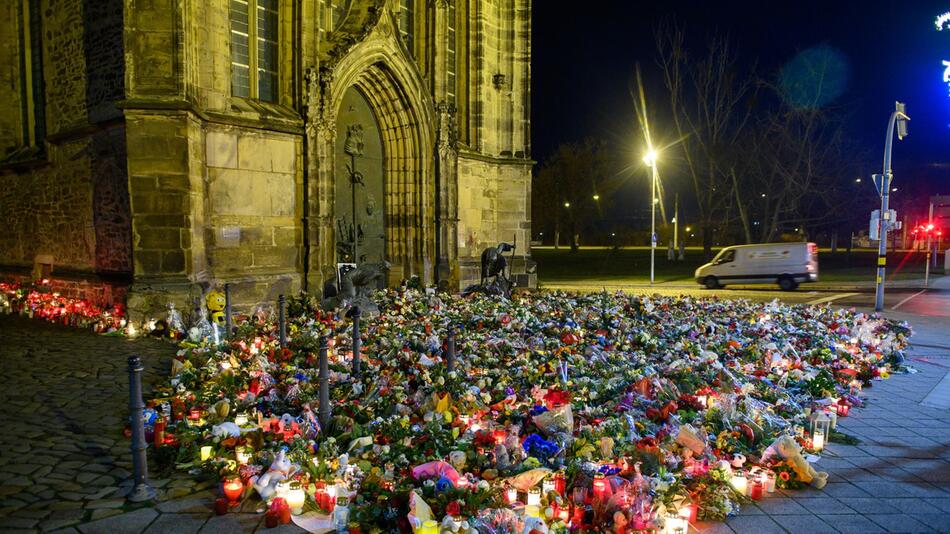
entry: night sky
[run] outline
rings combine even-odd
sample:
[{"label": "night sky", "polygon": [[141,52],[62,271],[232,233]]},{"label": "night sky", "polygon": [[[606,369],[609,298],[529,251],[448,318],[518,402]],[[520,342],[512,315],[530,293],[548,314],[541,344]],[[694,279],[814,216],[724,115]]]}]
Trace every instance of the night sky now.
[{"label": "night sky", "polygon": [[[666,102],[659,76],[653,31],[662,20],[674,21],[686,30],[688,42],[701,43],[717,28],[731,36],[744,65],[757,64],[760,75],[774,82],[781,68],[801,51],[824,44],[841,52],[848,73],[842,94],[829,104],[847,112],[849,132],[869,154],[868,169],[879,173],[882,162],[885,128],[895,100],[905,101],[911,119],[909,137],[899,143],[895,140],[894,158],[895,182],[907,195],[950,194],[950,99],[940,60],[950,60],[950,30],[936,31],[935,17],[950,9],[950,1],[781,1],[749,3],[714,1],[676,2],[636,2],[628,0],[595,0],[588,2],[537,0],[533,3],[532,113],[533,157],[542,162],[559,143],[594,137],[605,139],[635,165],[644,147],[629,91],[635,87],[635,65],[639,62],[646,82],[648,104],[664,106]],[[673,161],[664,181],[676,190],[678,169]],[[671,141],[672,132],[664,136],[661,109],[653,134]],[[680,191],[690,191],[683,174]]]}]

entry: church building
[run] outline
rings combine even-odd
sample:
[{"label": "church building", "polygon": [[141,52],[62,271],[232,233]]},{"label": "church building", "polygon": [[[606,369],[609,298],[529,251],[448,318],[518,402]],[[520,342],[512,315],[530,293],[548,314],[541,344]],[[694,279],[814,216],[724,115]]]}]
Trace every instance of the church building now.
[{"label": "church building", "polygon": [[8,0],[0,5],[0,207],[5,228],[0,234],[0,279],[46,279],[56,290],[102,303],[126,301],[133,314],[157,314],[168,301],[186,305],[206,287],[230,282],[238,309],[275,300],[278,294],[319,293],[341,264],[388,262],[390,286],[412,277],[454,290],[479,280],[480,252],[501,242],[513,243],[512,276],[520,287],[535,285],[529,245],[531,182],[530,125],[531,0]]}]

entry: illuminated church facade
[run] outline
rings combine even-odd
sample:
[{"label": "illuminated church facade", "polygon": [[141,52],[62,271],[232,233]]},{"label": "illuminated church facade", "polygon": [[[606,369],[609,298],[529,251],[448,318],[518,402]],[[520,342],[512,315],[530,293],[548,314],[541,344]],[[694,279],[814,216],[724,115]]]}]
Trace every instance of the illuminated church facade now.
[{"label": "illuminated church facade", "polygon": [[11,0],[0,7],[0,164],[5,186],[0,196],[7,231],[0,233],[0,277],[43,277],[69,292],[103,302],[127,297],[130,310],[153,314],[168,301],[185,303],[209,284],[231,283],[237,304],[248,306],[302,290],[318,293],[343,262],[388,262],[390,284],[412,277],[453,289],[478,280],[480,251],[503,241],[515,244],[512,273],[521,287],[535,284],[529,247],[531,167],[530,146],[530,0]]}]

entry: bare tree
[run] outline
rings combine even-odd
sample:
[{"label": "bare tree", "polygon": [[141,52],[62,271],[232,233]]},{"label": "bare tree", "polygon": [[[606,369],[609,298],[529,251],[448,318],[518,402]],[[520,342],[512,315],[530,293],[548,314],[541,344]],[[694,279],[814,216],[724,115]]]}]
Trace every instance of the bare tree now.
[{"label": "bare tree", "polygon": [[656,33],[659,61],[668,95],[673,122],[679,137],[696,198],[705,256],[710,257],[715,225],[725,216],[726,208],[734,202],[734,193],[737,189],[735,169],[744,156],[738,149],[749,124],[757,87],[750,72],[739,68],[737,55],[728,38],[717,34],[710,39],[704,55],[692,58],[686,49],[684,31],[676,26],[664,26]]},{"label": "bare tree", "polygon": [[[576,250],[579,232],[595,220],[600,215],[599,206],[603,183],[612,174],[609,152],[603,142],[589,139],[579,143],[564,143],[541,165],[532,188],[532,221],[540,228],[553,232],[556,247],[559,243],[561,232],[568,233],[570,246]],[[608,202],[606,195],[603,202]]]}]

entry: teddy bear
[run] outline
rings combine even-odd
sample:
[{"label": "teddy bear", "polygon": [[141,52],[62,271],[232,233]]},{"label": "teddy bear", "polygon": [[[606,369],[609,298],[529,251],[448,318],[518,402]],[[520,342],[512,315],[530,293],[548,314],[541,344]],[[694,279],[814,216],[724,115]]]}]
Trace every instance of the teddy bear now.
[{"label": "teddy bear", "polygon": [[829,473],[816,471],[812,465],[803,457],[800,446],[792,436],[785,435],[775,440],[768,448],[763,455],[763,459],[775,455],[783,459],[787,460],[798,477],[804,482],[809,484],[816,489],[821,489],[826,485]]},{"label": "teddy bear", "polygon": [[225,325],[225,317],[224,312],[226,305],[226,298],[223,292],[217,290],[213,290],[208,292],[205,298],[206,304],[209,314],[210,320],[220,326]]},{"label": "teddy bear", "polygon": [[278,483],[293,476],[299,468],[286,457],[286,450],[281,450],[277,455],[268,470],[263,475],[251,477],[251,481],[254,488],[263,500],[270,501],[274,496]]}]

